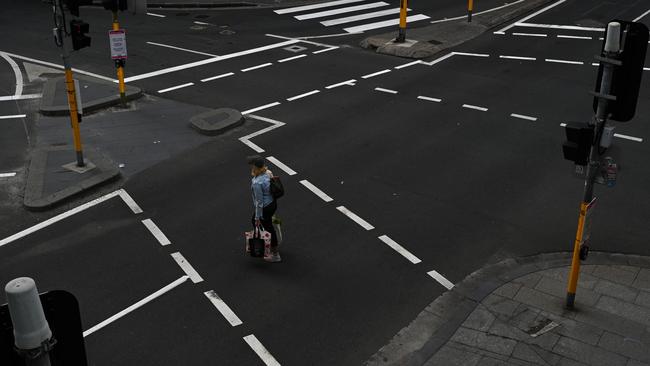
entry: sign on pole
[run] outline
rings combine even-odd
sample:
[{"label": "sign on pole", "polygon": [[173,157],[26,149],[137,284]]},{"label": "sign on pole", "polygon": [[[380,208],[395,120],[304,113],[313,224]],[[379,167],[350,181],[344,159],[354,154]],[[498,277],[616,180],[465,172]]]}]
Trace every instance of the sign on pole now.
[{"label": "sign on pole", "polygon": [[119,30],[109,31],[109,38],[111,50],[111,56],[113,60],[123,60],[127,59],[127,50],[126,41],[125,30],[121,29]]}]

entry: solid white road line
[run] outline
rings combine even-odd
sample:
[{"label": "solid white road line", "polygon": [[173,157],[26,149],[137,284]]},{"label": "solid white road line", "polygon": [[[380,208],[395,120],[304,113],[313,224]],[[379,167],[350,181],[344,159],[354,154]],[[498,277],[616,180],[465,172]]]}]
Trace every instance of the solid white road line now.
[{"label": "solid white road line", "polygon": [[559,25],[551,24],[524,23],[523,23],[516,23],[517,26],[524,27],[552,29],[574,30],[583,31],[604,32],[605,28],[582,27],[580,26]]},{"label": "solid white road line", "polygon": [[203,281],[203,279],[198,273],[185,258],[184,258],[180,252],[176,252],[171,254],[172,257],[181,268],[192,281],[194,283],[198,283]]},{"label": "solid white road line", "polygon": [[187,83],[171,87],[164,89],[158,90],[158,93],[164,93],[175,90],[187,87],[192,86],[195,84],[191,82],[190,82],[188,83]]},{"label": "solid white road line", "polygon": [[552,59],[545,59],[546,62],[555,63],[570,64],[579,65],[583,65],[584,63],[585,62],[577,61],[564,60]]},{"label": "solid white road line", "polygon": [[147,12],[146,14],[150,16],[165,18],[167,16],[163,15],[154,13],[151,13]]},{"label": "solid white road line", "polygon": [[331,47],[315,51],[311,52],[314,54],[318,54],[334,50],[340,48],[337,46],[333,46]]},{"label": "solid white road line", "polygon": [[514,56],[500,55],[499,57],[504,59],[508,59],[523,60],[535,61],[537,59],[534,57],[530,57]]},{"label": "solid white road line", "polygon": [[10,115],[0,116],[0,120],[3,119],[10,119],[25,118],[26,116],[26,114],[20,114],[18,115]]},{"label": "solid white road line", "polygon": [[358,224],[366,230],[372,230],[375,228],[372,225],[357,215],[347,209],[347,208],[343,206],[340,206],[336,208],[336,209]]},{"label": "solid white road line", "polygon": [[14,96],[19,97],[22,95],[24,83],[22,73],[17,63],[4,52],[0,52],[0,57],[4,58],[8,62],[12,68],[14,72],[16,81],[15,85],[15,89]]},{"label": "solid white road line", "polygon": [[287,174],[291,176],[298,174],[292,169],[280,161],[276,158],[272,156],[268,156],[270,157],[267,157],[267,160],[282,170]]},{"label": "solid white road line", "polygon": [[[399,24],[399,18],[393,19],[384,21],[376,22],[362,25],[346,28],[343,30],[349,33],[358,33],[370,30],[392,26]],[[423,14],[418,14],[407,17],[407,22],[411,23],[422,20],[429,19],[431,18]]]},{"label": "solid white road line", "polygon": [[615,133],[614,136],[615,137],[619,138],[633,141],[638,142],[643,142],[643,140],[642,138],[634,137],[632,136]]},{"label": "solid white road line", "polygon": [[123,310],[107,319],[94,326],[83,332],[83,337],[86,337],[119,319],[124,316],[134,311],[178,286],[182,284],[188,280],[188,276],[183,276],[176,280],[150,295]]},{"label": "solid white road line", "polygon": [[488,111],[488,108],[483,107],[479,106],[471,105],[467,104],[463,104],[462,107],[464,108],[476,110],[486,112],[484,111]]},{"label": "solid white road line", "polygon": [[282,104],[279,102],[274,102],[261,106],[257,107],[241,112],[243,116],[244,115],[249,114],[255,112],[269,108]]},{"label": "solid white road line", "polygon": [[377,87],[373,90],[377,91],[392,94],[398,94],[398,91],[388,89]]},{"label": "solid white road line", "polygon": [[[31,58],[18,55],[7,52],[3,52],[6,54],[14,58],[17,58],[22,60],[31,62],[52,67],[64,70],[64,66],[56,64]],[[118,82],[118,80],[110,78],[104,76],[89,72],[73,68],[71,69],[74,73],[86,75],[90,76],[104,80],[114,82]]]},{"label": "solid white road line", "polygon": [[144,219],[146,220],[142,220],[142,222],[145,226],[158,241],[163,246],[171,244],[170,240],[165,235],[151,219]]},{"label": "solid white road line", "polygon": [[260,135],[285,125],[285,123],[267,118],[250,114],[249,113],[248,117],[266,122],[271,124],[271,126],[265,128],[245,136],[239,138],[240,141],[251,148],[255,151],[259,153],[265,152],[264,150],[258,146],[248,140],[252,138]]},{"label": "solid white road line", "polygon": [[139,214],[143,212],[143,211],[138,205],[135,201],[128,193],[128,192],[123,189],[119,189],[121,190],[118,190],[118,194],[125,204],[131,209],[134,214]]},{"label": "solid white road line", "polygon": [[211,302],[215,307],[233,327],[243,324],[243,323],[226,303],[217,295],[215,291],[212,290],[204,292],[204,294]]},{"label": "solid white road line", "polygon": [[539,10],[539,11],[533,13],[519,20],[519,22],[514,23],[503,28],[497,31],[500,32],[504,32],[515,26],[520,22],[524,22],[553,8],[554,7],[559,5],[565,2],[567,0],[559,0],[559,1]]},{"label": "solid white road line", "polygon": [[16,176],[17,173],[15,172],[11,172],[9,173],[0,173],[0,178],[7,178]]},{"label": "solid white road line", "polygon": [[24,94],[20,96],[11,95],[13,96],[2,96],[0,97],[0,101],[7,101],[20,100],[33,99],[37,99],[42,97],[42,94]]},{"label": "solid white road line", "polygon": [[[511,3],[507,3],[504,5],[476,13],[473,13],[473,17],[478,15],[487,13],[502,9],[516,4],[519,3],[523,2],[525,0],[518,0]],[[452,21],[461,19],[465,19],[468,15],[464,15],[456,17],[441,19],[439,20],[431,21],[431,23],[436,23]]]},{"label": "solid white road line", "polygon": [[350,86],[354,86],[356,81],[356,79],[351,79],[346,81],[326,86],[326,89],[332,89],[341,86],[346,85]]},{"label": "solid white road line", "polygon": [[539,37],[547,37],[547,34],[531,33],[527,33],[513,32],[512,35],[519,36]]},{"label": "solid white road line", "polygon": [[195,21],[192,23],[199,25],[211,25],[213,24],[199,21]]},{"label": "solid white road line", "polygon": [[454,286],[454,284],[452,283],[439,273],[437,271],[433,270],[426,273],[438,282],[443,286],[449,290],[451,290]]},{"label": "solid white road line", "polygon": [[222,78],[234,75],[234,73],[233,72],[230,72],[223,74],[207,78],[201,80],[201,82],[206,82]]},{"label": "solid white road line", "polygon": [[[339,18],[334,19],[320,22],[323,25],[327,27],[337,25],[368,19],[390,15],[397,14],[400,12],[400,8],[394,8],[390,9],[373,12],[367,13],[351,16]],[[408,9],[409,12],[412,9]]]},{"label": "solid white road line", "polygon": [[421,260],[396,242],[386,235],[381,235],[383,236],[377,237],[386,244],[404,257],[412,263],[417,264],[421,262]]},{"label": "solid white road line", "polygon": [[365,0],[339,0],[317,4],[294,7],[277,10],[273,11],[277,14],[283,14],[299,12],[322,8],[335,6],[364,1]]},{"label": "solid white road line", "polygon": [[509,116],[516,118],[532,121],[536,121],[537,119],[538,118],[519,114],[518,114],[513,113]]},{"label": "solid white road line", "polygon": [[267,366],[281,366],[280,364],[253,334],[243,337],[245,341],[264,363]]},{"label": "solid white road line", "polygon": [[296,100],[312,95],[319,93],[320,93],[320,90],[315,90],[308,92],[298,95],[285,99],[288,101],[292,101]]},{"label": "solid white road line", "polygon": [[633,20],[633,22],[637,22],[643,18],[647,15],[650,14],[650,9],[649,9],[638,17]]},{"label": "solid white road line", "polygon": [[563,35],[558,35],[555,37],[559,38],[574,39],[588,40],[592,40],[594,38],[587,36],[581,36]]},{"label": "solid white road line", "polygon": [[306,54],[302,54],[300,55],[294,56],[282,59],[277,61],[279,63],[281,63],[297,59],[309,56]]},{"label": "solid white road line", "polygon": [[300,183],[319,197],[325,202],[329,202],[333,201],[333,199],[311,183],[306,180],[302,180],[298,183]]},{"label": "solid white road line", "polygon": [[286,41],[255,48],[238,52],[220,56],[176,66],[142,74],[126,78],[124,82],[129,82],[153,77],[178,71],[196,67],[233,58],[261,52],[272,49],[283,47],[300,42],[300,40],[294,39]]},{"label": "solid white road line", "polygon": [[401,69],[415,65],[420,64],[423,62],[420,60],[416,60],[418,61],[415,61],[404,64],[394,67],[396,69]]},{"label": "solid white road line", "polygon": [[261,153],[265,151],[265,150],[248,140],[240,138],[240,141],[258,153]]},{"label": "solid white road line", "polygon": [[420,63],[430,66],[432,66],[442,61],[452,57],[456,55],[455,51],[450,53],[429,62],[425,62],[423,61]]},{"label": "solid white road line", "polygon": [[304,20],[317,18],[352,12],[370,9],[381,7],[389,5],[388,3],[381,1],[382,2],[377,2],[358,5],[334,9],[294,16],[295,19],[300,20]]},{"label": "solid white road line", "polygon": [[241,70],[241,72],[246,72],[262,68],[267,67],[272,65],[272,63],[265,63],[263,64],[247,68]]},{"label": "solid white road line", "polygon": [[500,35],[504,35],[507,33],[499,31],[495,31],[495,32],[492,33],[495,34]]},{"label": "solid white road line", "polygon": [[429,101],[435,102],[439,102],[438,103],[442,101],[442,99],[429,97],[425,96],[418,96],[417,99]]},{"label": "solid white road line", "polygon": [[362,76],[362,79],[366,79],[383,74],[390,72],[392,71],[390,69],[386,69],[384,70],[383,70],[373,73]]},{"label": "solid white road line", "polygon": [[650,67],[644,67],[643,70],[646,71],[650,71]]},{"label": "solid white road line", "polygon": [[159,43],[153,42],[146,42],[147,44],[161,47],[173,49],[187,52],[197,54],[213,57],[219,57],[219,55],[212,54],[193,50],[188,49]]},{"label": "solid white road line", "polygon": [[453,52],[454,55],[467,56],[477,57],[481,57],[485,58],[489,57],[489,54],[472,53],[460,52]]}]

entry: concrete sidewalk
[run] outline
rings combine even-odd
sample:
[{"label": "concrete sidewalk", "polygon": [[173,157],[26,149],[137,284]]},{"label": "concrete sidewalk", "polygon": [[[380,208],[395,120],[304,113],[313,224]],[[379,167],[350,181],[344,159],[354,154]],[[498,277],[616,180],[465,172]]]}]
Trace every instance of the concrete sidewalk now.
[{"label": "concrete sidewalk", "polygon": [[486,365],[566,365],[639,366],[650,365],[650,257],[592,252],[588,260],[582,267],[575,311],[566,311],[564,305],[570,253],[547,254],[513,260],[507,260],[475,272],[424,309],[412,323],[397,334],[392,341],[371,358],[365,365],[396,365],[405,366],[422,365],[463,366]]}]

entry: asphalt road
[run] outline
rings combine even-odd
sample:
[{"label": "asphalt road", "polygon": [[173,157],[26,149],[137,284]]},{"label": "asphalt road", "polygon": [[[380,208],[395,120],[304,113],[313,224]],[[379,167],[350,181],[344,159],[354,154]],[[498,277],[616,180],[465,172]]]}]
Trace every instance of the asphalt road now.
[{"label": "asphalt road", "polygon": [[[300,41],[269,36],[297,37],[325,34],[322,24],[275,14],[271,9],[216,11],[201,20],[218,26],[192,30],[191,14],[127,18],[130,58],[127,68],[132,83],[159,97],[209,107],[229,106],[252,113],[246,124],[229,138],[220,138],[176,156],[130,178],[122,187],[135,202],[116,196],[72,215],[67,206],[50,213],[26,215],[16,206],[5,208],[0,238],[59,214],[70,216],[14,240],[0,241],[0,283],[24,274],[36,278],[40,290],[65,289],[75,293],[81,304],[88,354],[92,365],[181,365],[186,364],[273,365],[272,357],[282,365],[360,365],[443,291],[483,265],[508,257],[567,250],[572,246],[582,185],[560,153],[564,135],[560,123],[591,118],[591,96],[597,69],[591,63],[601,47],[600,32],[569,27],[601,27],[610,19],[612,1],[569,0],[525,21],[534,25],[510,27],[501,34],[488,33],[455,49],[456,54],[406,66],[411,61],[378,55],[356,47],[360,34]],[[592,249],[650,255],[647,243],[650,175],[645,167],[650,131],[650,85],[645,72],[636,119],[618,126],[613,154],[623,167],[616,188],[596,187],[599,204],[594,223]],[[281,248],[284,263],[269,265],[244,256],[242,231],[247,230],[251,214],[246,159],[255,149],[272,158],[271,168],[283,179],[288,194],[279,201],[286,237]],[[43,35],[29,43],[18,37],[3,41],[2,52],[57,63],[50,40]],[[79,69],[109,77],[113,71],[97,31],[98,44],[74,57]],[[37,3],[17,6],[1,16],[23,16],[34,24],[49,21],[46,15],[29,12],[44,5]],[[0,159],[2,169],[21,172],[26,147],[22,144]],[[649,9],[639,1],[618,1],[615,15],[634,19]],[[95,331],[92,327],[163,288],[154,300]],[[34,101],[0,102],[1,114],[33,113]],[[29,126],[30,117],[5,120],[13,140],[25,141],[23,121]],[[440,18],[464,12],[444,2],[439,13],[425,7],[417,10]],[[3,85],[14,83],[13,72],[6,62],[1,68]],[[186,64],[210,58],[205,53],[232,57],[191,67]],[[100,9],[82,9],[88,19],[108,18]],[[221,298],[218,309],[205,294],[211,290]],[[280,127],[244,140],[238,139],[271,126]],[[252,334],[268,352],[257,356]],[[180,253],[191,267],[178,265],[173,254]],[[149,218],[164,235],[142,224]],[[228,15],[228,28],[216,20]],[[155,72],[179,64],[180,70]],[[225,36],[219,31],[232,28],[236,33]],[[13,87],[3,87],[2,94],[14,93]],[[154,46],[147,41],[186,49]],[[562,25],[549,29],[538,24]],[[341,206],[357,215],[351,218]],[[650,15],[639,20],[650,24]]]}]

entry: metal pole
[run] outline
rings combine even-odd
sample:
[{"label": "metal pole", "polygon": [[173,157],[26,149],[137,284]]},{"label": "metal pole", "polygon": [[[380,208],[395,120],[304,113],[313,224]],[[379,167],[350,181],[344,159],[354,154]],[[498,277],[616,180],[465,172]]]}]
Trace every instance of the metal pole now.
[{"label": "metal pole", "polygon": [[[123,107],[126,107],[126,100],[125,89],[123,60],[116,60],[117,73],[119,84],[119,90],[121,103]],[[114,31],[118,31],[120,29],[118,19],[117,11],[113,11],[113,19],[112,28]]]},{"label": "metal pole", "polygon": [[396,42],[401,43],[405,42],[406,38],[407,15],[408,7],[408,0],[400,0],[400,14],[399,31],[398,36],[395,41]]},{"label": "metal pole", "polygon": [[15,341],[15,345],[19,353],[25,357],[25,364],[28,366],[50,366],[49,351],[55,342],[52,337],[52,333],[47,322],[34,280],[27,277],[21,277],[8,282],[5,289],[10,315],[13,326],[13,330]]},{"label": "metal pole", "polygon": [[[63,60],[65,72],[65,80],[67,92],[70,114],[71,124],[73,131],[73,137],[77,163],[77,167],[84,167],[85,165],[82,148],[81,138],[79,128],[79,117],[77,105],[75,86],[71,66],[69,60],[69,53],[64,44],[63,37],[61,37],[59,47],[61,50],[61,56]],[[57,19],[57,26],[59,27],[64,26],[64,20],[63,15],[58,13],[61,9],[61,0],[55,0],[55,15]]]},{"label": "metal pole", "polygon": [[[575,299],[580,267],[580,247],[583,241],[585,218],[587,212],[587,208],[593,199],[593,192],[595,179],[600,167],[598,150],[600,140],[608,115],[608,105],[609,101],[606,97],[610,94],[612,86],[612,78],[615,65],[607,62],[601,61],[603,64],[603,71],[596,114],[592,122],[595,126],[594,139],[590,148],[589,163],[587,167],[583,198],[581,205],[578,225],[572,259],[571,269],[569,273],[566,302],[566,307],[573,310],[575,303]],[[620,23],[613,22],[608,24],[607,39],[605,40],[604,57],[609,58],[613,58],[617,56],[620,49]]]},{"label": "metal pole", "polygon": [[473,0],[468,0],[468,22],[470,22],[472,21],[473,5]]}]

